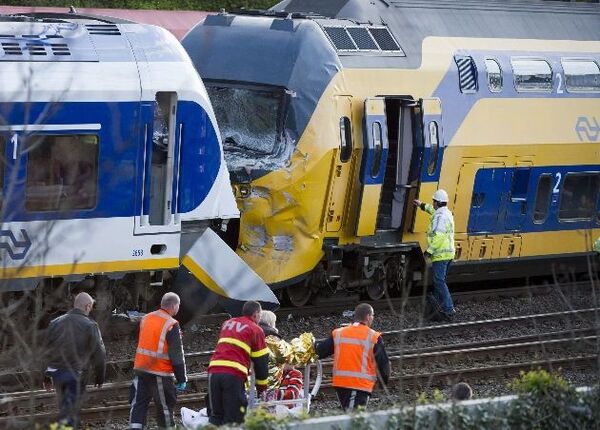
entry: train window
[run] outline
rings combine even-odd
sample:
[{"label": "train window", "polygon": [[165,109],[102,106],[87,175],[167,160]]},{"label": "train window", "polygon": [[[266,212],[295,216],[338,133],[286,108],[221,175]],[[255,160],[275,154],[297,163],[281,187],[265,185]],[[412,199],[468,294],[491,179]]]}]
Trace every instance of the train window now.
[{"label": "train window", "polygon": [[513,70],[515,89],[519,92],[551,92],[553,79],[552,70],[547,61],[539,59],[524,59],[512,58],[511,62]]},{"label": "train window", "polygon": [[439,144],[438,129],[437,122],[431,121],[429,125],[430,154],[428,166],[428,175],[432,176],[435,172],[437,167],[438,155]]},{"label": "train window", "polygon": [[474,192],[472,196],[471,206],[474,208],[478,208],[482,207],[485,201],[485,194],[484,192],[480,192],[478,193]]},{"label": "train window", "polygon": [[340,159],[342,162],[346,162],[350,159],[352,152],[352,136],[351,123],[349,117],[342,117],[340,120]]},{"label": "train window", "polygon": [[382,144],[382,130],[380,122],[375,122],[372,124],[373,144],[373,148],[374,152],[372,165],[371,168],[371,177],[376,178],[379,174],[381,166],[382,154],[383,147]]},{"label": "train window", "polygon": [[285,88],[267,86],[234,84],[217,82],[207,82],[206,87],[211,100],[222,138],[225,158],[229,171],[236,175],[244,171],[240,177],[247,178],[249,169],[256,171],[270,171],[278,169],[286,165],[289,159],[291,140],[285,132],[286,107],[289,102]]},{"label": "train window", "polygon": [[593,60],[568,60],[562,59],[562,65],[565,76],[565,82],[567,91],[572,92],[596,92],[600,91],[600,68]]},{"label": "train window", "polygon": [[169,185],[172,181],[173,169],[173,148],[174,132],[173,127],[175,119],[177,102],[177,92],[157,92],[155,98],[153,125],[153,141],[150,175],[150,196],[149,219],[150,225],[161,225],[168,222],[170,214],[171,189]]},{"label": "train window", "polygon": [[472,57],[468,56],[455,56],[455,61],[457,65],[459,77],[459,85],[461,93],[473,93],[477,91],[477,68],[475,63]]},{"label": "train window", "polygon": [[530,173],[529,169],[520,168],[515,170],[513,174],[511,190],[511,200],[514,201],[525,200],[527,197]]},{"label": "train window", "polygon": [[33,135],[26,143],[27,164],[26,195],[25,207],[29,211],[63,211],[81,209],[91,209],[95,207],[97,194],[98,156],[98,135]]},{"label": "train window", "polygon": [[566,175],[561,192],[559,208],[559,221],[565,221],[589,220],[595,215],[600,189],[600,174],[596,173],[570,173]]},{"label": "train window", "polygon": [[495,93],[501,91],[503,83],[502,72],[501,68],[497,60],[493,59],[486,59],[485,61],[487,76],[488,87],[490,91]]},{"label": "train window", "polygon": [[534,205],[533,218],[534,223],[539,224],[544,222],[548,214],[551,200],[552,184],[552,176],[549,174],[544,174],[539,177]]}]

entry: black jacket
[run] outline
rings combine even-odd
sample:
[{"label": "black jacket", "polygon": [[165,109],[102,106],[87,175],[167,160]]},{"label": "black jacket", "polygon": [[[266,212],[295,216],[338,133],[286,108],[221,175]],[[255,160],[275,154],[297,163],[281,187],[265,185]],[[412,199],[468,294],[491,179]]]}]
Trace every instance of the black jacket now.
[{"label": "black jacket", "polygon": [[181,331],[177,322],[166,335],[168,353],[172,366],[173,364],[175,378],[177,383],[187,382],[187,376],[184,353],[183,349]]},{"label": "black jacket", "polygon": [[280,339],[281,339],[281,337],[277,329],[269,326],[265,324],[261,323],[259,323],[259,325],[263,330],[263,331],[265,334],[265,336],[274,336]]},{"label": "black jacket", "polygon": [[[378,372],[384,384],[388,383],[391,371],[390,362],[383,341],[382,336],[379,336],[377,343],[374,345],[373,350],[374,357],[377,367]],[[334,354],[334,338],[331,336],[326,339],[315,343],[315,349],[316,353],[321,360]]]},{"label": "black jacket", "polygon": [[93,365],[95,377],[94,384],[103,384],[105,377],[105,366],[106,352],[98,324],[87,316],[80,309],[73,309],[66,314],[52,320],[47,331],[44,369],[48,367],[72,371],[87,376],[89,366]]}]

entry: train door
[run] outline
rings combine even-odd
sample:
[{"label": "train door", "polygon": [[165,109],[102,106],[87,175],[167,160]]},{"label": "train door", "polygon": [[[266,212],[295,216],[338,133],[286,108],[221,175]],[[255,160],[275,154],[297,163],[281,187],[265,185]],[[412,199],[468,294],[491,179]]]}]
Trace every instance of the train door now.
[{"label": "train door", "polygon": [[143,127],[141,135],[143,142],[143,151],[141,171],[139,175],[142,179],[141,186],[138,191],[140,204],[135,220],[134,233],[139,234],[147,234],[171,232],[176,232],[180,230],[180,225],[177,212],[177,198],[176,179],[178,173],[176,169],[179,154],[181,134],[177,127],[176,117],[177,111],[177,94],[173,92],[157,92],[154,103],[142,102],[142,113]]},{"label": "train door", "polygon": [[[428,200],[438,187],[442,162],[445,146],[443,134],[442,113],[442,107],[440,98],[425,98],[419,100],[421,116],[419,143],[417,143],[420,153],[417,161],[419,162],[419,195]],[[429,216],[421,211],[416,211],[412,228],[412,232],[421,232],[427,230],[429,223]]]},{"label": "train door", "polygon": [[520,231],[526,218],[528,209],[528,193],[530,180],[531,162],[520,162],[517,166],[509,171],[507,177],[507,184],[508,192],[506,198],[506,207],[504,225],[507,231]]},{"label": "train door", "polygon": [[366,99],[364,105],[363,134],[363,151],[359,177],[361,190],[356,224],[356,236],[369,236],[375,233],[378,211],[385,174],[388,152],[388,145],[385,106],[385,99],[381,97]]},{"label": "train door", "polygon": [[418,179],[419,163],[412,162],[413,154],[417,154],[415,147],[415,130],[421,128],[414,125],[415,117],[415,109],[419,109],[420,105],[414,99],[398,96],[385,97],[385,110],[386,116],[388,152],[383,184],[379,206],[377,225],[377,230],[396,229],[402,230],[407,211],[414,206],[406,204],[410,199],[416,188],[415,183]]},{"label": "train door", "polygon": [[493,230],[497,222],[500,211],[500,198],[504,184],[504,161],[494,161],[490,160],[484,163],[475,163],[467,162],[463,163],[459,172],[453,209],[455,220],[455,230],[456,260],[492,258],[492,244],[490,239],[486,239],[485,235]]},{"label": "train door", "polygon": [[339,133],[338,137],[339,141],[339,147],[334,155],[329,175],[329,184],[324,223],[326,232],[339,232],[342,226],[347,197],[349,191],[352,168],[354,161],[352,107],[352,96],[335,96],[336,112],[336,118],[338,122]]}]

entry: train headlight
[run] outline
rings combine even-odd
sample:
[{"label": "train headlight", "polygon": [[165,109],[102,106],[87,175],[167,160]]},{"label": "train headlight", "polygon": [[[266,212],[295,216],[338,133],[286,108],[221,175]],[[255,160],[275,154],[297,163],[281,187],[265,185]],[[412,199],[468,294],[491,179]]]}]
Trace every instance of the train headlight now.
[{"label": "train headlight", "polygon": [[239,194],[241,198],[246,198],[250,196],[251,190],[249,185],[240,185],[239,188]]}]

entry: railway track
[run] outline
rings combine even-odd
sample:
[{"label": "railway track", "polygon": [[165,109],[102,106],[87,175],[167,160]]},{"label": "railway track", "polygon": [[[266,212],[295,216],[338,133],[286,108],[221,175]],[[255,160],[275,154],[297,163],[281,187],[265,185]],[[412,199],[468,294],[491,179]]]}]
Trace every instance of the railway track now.
[{"label": "railway track", "polygon": [[[402,369],[402,375],[398,371],[392,379],[394,384],[405,386],[434,385],[466,377],[483,379],[498,375],[516,374],[521,370],[539,367],[551,368],[571,366],[577,368],[595,368],[598,364],[598,327],[592,327],[523,335],[518,337],[492,339],[473,342],[441,345],[403,350],[388,349],[393,369]],[[0,396],[0,427],[16,419],[42,421],[53,416],[55,399],[52,391],[35,390],[9,393]],[[84,418],[94,420],[98,417],[122,417],[128,410],[127,399],[130,381],[107,383],[100,389],[91,387],[87,404],[96,406],[84,409]],[[383,334],[388,338],[421,330],[420,335],[468,327],[475,329],[496,324],[519,323],[526,319],[545,319],[569,316],[578,318],[596,314],[599,309],[585,309],[565,312],[473,322],[405,329]],[[191,392],[180,397],[180,405],[192,405],[196,408],[203,402],[207,379],[204,371],[190,374],[189,388]],[[195,359],[206,365],[210,351],[188,354],[188,363]],[[330,375],[331,361],[326,359],[323,363],[324,375]],[[330,380],[325,376],[323,390],[330,390]],[[518,354],[530,354],[525,359],[514,362]],[[422,371],[425,366],[436,368],[429,371]],[[492,365],[487,364],[494,360],[503,362]]]},{"label": "railway track", "polygon": [[[502,326],[517,325],[524,327],[545,321],[584,321],[590,324],[600,320],[600,308],[586,308],[566,311],[484,320],[414,327],[381,332],[387,345],[395,345],[409,337],[420,338],[439,336],[449,333],[469,332],[479,332],[496,328]],[[42,376],[41,372],[13,372],[4,374],[0,373],[0,387],[12,387],[24,389],[33,386],[41,386]],[[130,378],[133,364],[131,359],[107,362],[106,380],[118,381]],[[542,336],[550,336],[550,334],[530,334],[518,338],[496,339],[483,341],[478,344],[468,343],[461,344],[463,348],[476,347],[482,347],[495,344],[533,341]],[[213,350],[186,353],[186,363],[189,369],[205,369]],[[594,327],[588,329],[576,330],[568,330],[562,333],[567,338],[569,333],[574,335],[582,333],[594,334]],[[423,353],[443,349],[449,345],[440,345],[435,347],[423,348],[419,351]]]},{"label": "railway track", "polygon": [[[552,293],[561,287],[554,285],[527,285],[518,287],[502,288],[490,288],[473,291],[463,291],[453,292],[453,299],[456,305],[474,301],[484,301],[491,298],[530,297]],[[323,301],[317,305],[308,305],[301,308],[291,307],[281,308],[275,312],[279,320],[290,317],[303,317],[338,314],[346,310],[352,310],[358,301],[358,296],[350,297],[335,297]],[[367,301],[377,310],[392,310],[397,311],[408,308],[414,308],[424,304],[424,299],[422,295],[394,298],[386,298],[376,301]],[[138,322],[124,319],[118,319],[111,320],[110,326],[103,330],[103,336],[106,340],[127,337],[134,338],[137,333]],[[186,323],[186,327],[197,327],[220,324],[231,316],[226,312],[206,315],[200,315]],[[566,294],[583,289],[587,289],[591,287],[590,281],[571,282],[564,289]],[[0,346],[7,350],[14,344],[11,333],[7,333],[0,330],[3,340]]]},{"label": "railway track", "polygon": [[[562,287],[554,285],[527,285],[500,289],[496,288],[489,288],[472,291],[452,291],[452,297],[455,304],[461,304],[473,301],[483,301],[495,298],[522,297],[529,297],[549,294]],[[302,316],[316,316],[340,313],[346,310],[353,310],[357,302],[358,296],[350,298],[333,298],[322,302],[317,305],[308,305],[301,308],[282,308],[275,312],[279,319],[286,318],[291,315],[295,317]],[[375,310],[398,310],[408,308],[414,308],[424,303],[424,298],[421,294],[415,296],[403,297],[383,298],[377,301],[365,301],[373,306]],[[587,289],[592,286],[590,281],[571,282],[564,290],[567,294],[580,289]]]},{"label": "railway track", "polygon": [[[558,368],[568,369],[597,369],[598,363],[597,353],[572,357],[542,360],[535,360],[526,362],[466,368],[425,373],[414,373],[391,377],[388,388],[392,388],[396,385],[407,387],[420,387],[444,384],[466,378],[470,380],[492,378],[500,375],[505,378],[518,375],[522,371],[537,369],[545,369],[550,370]],[[93,407],[84,407],[81,414],[83,421],[99,421],[108,422],[112,420],[128,418],[129,410],[129,402],[122,397],[115,400],[102,400]],[[29,423],[46,423],[55,419],[55,411],[47,410],[42,412],[22,413],[16,413],[0,418],[0,426],[18,426],[22,428]],[[185,406],[197,409],[205,406],[206,388],[202,387],[199,391],[178,396],[178,407]],[[333,391],[330,378],[325,377],[321,385],[321,392],[326,395],[331,395]],[[45,395],[48,401],[54,401],[54,393],[46,393]],[[202,379],[206,381],[206,375],[195,375],[194,382]],[[25,396],[29,396],[30,405],[35,402],[31,393],[21,393]],[[87,404],[93,403],[91,396]],[[154,405],[150,405],[152,410]],[[151,409],[150,414],[154,414]]]}]

